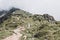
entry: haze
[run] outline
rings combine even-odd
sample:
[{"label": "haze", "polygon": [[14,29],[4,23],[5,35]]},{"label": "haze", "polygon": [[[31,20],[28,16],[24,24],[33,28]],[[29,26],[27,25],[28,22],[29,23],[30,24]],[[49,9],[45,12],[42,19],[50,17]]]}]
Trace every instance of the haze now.
[{"label": "haze", "polygon": [[45,14],[46,13],[51,15],[55,17],[54,18],[57,20],[60,20],[60,0],[0,0],[0,10],[5,9],[3,10],[7,10],[11,8],[12,7],[16,7],[24,10],[34,14]]}]

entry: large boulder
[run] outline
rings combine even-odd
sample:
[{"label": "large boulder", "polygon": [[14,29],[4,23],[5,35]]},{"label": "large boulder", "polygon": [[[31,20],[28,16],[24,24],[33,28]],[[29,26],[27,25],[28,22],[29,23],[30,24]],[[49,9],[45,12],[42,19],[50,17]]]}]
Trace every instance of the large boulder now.
[{"label": "large boulder", "polygon": [[50,14],[43,14],[43,16],[46,20],[51,21],[55,21],[54,17],[49,15]]}]

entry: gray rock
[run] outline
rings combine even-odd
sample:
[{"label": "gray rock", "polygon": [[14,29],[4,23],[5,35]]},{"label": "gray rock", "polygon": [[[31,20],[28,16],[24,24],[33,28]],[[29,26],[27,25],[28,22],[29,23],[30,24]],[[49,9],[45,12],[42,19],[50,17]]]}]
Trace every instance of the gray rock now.
[{"label": "gray rock", "polygon": [[54,17],[49,15],[50,14],[43,14],[43,16],[46,20],[51,21],[55,21]]}]

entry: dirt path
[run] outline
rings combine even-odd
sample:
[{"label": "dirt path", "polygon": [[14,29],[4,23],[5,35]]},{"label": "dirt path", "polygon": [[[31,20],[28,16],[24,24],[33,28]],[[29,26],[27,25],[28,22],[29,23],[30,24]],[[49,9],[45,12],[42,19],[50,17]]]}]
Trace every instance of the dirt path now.
[{"label": "dirt path", "polygon": [[10,36],[2,40],[19,40],[19,38],[23,35],[19,32],[25,30],[24,27],[19,27],[21,28],[18,28],[12,31],[14,32],[13,35]]}]

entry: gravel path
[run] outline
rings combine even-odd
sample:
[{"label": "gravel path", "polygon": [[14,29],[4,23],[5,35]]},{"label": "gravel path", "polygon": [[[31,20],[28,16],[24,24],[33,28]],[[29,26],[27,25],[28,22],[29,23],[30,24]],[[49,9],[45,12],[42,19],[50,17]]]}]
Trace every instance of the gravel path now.
[{"label": "gravel path", "polygon": [[12,31],[14,32],[13,35],[10,36],[2,40],[19,40],[20,37],[21,39],[22,34],[19,32],[25,30],[24,27],[19,27],[21,28],[18,28]]}]

